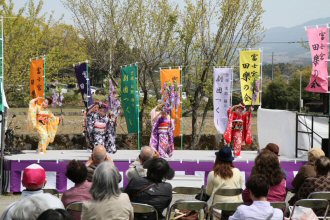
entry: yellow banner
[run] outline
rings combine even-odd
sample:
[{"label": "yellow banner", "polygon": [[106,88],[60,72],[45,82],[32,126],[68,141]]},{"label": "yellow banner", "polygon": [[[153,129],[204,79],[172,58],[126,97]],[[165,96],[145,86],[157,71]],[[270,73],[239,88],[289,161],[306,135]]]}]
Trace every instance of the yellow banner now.
[{"label": "yellow banner", "polygon": [[261,84],[260,86],[261,57],[260,59],[261,54],[259,50],[249,50],[245,51],[240,51],[240,78],[241,86],[242,98],[244,105],[260,105],[260,90]]},{"label": "yellow banner", "polygon": [[[178,86],[181,82],[180,75],[180,69],[161,69],[160,72],[161,87],[165,82],[169,82],[173,83],[174,79],[178,84]],[[178,110],[173,110],[172,113],[171,117],[175,120],[175,125],[174,136],[180,136],[181,134],[181,124],[182,110],[182,106],[180,103]],[[182,102],[182,97],[180,97],[180,98]]]},{"label": "yellow banner", "polygon": [[42,59],[38,59],[40,60],[32,60],[30,68],[30,94],[32,98],[40,97],[44,97],[44,60]]}]

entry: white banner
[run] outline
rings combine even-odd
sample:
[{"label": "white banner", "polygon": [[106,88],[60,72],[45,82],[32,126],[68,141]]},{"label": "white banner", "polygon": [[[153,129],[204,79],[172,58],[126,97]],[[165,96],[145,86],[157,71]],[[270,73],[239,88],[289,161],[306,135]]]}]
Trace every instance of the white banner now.
[{"label": "white banner", "polygon": [[225,131],[227,126],[228,118],[227,111],[231,105],[231,103],[232,79],[233,69],[231,68],[214,68],[214,77],[213,94],[214,116],[214,123],[217,130],[222,135]]}]

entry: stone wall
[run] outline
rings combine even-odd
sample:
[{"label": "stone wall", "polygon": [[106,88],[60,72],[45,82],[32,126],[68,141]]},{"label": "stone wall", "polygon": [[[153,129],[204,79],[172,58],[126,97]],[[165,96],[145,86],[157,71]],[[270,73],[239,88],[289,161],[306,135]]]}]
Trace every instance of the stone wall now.
[{"label": "stone wall", "polygon": [[[56,135],[55,139],[53,143],[49,145],[48,150],[60,150],[83,149],[87,149],[87,144],[85,136],[83,134],[79,135],[75,134],[63,134],[59,135]],[[15,135],[14,146],[14,151],[27,150],[33,150],[37,149],[38,139],[36,135]],[[222,135],[202,135],[200,141],[198,149],[203,150],[213,150],[218,149],[223,146],[222,139]],[[118,134],[116,140],[118,150],[119,149],[137,149],[137,134]],[[176,149],[181,149],[181,140],[183,143],[183,149],[190,149],[191,135],[184,135],[182,141],[180,137],[175,138],[175,143]],[[144,135],[141,139],[141,145],[148,145],[150,136]],[[254,142],[252,146],[247,148],[243,146],[243,149],[257,149],[257,141],[255,136],[253,136]]]}]

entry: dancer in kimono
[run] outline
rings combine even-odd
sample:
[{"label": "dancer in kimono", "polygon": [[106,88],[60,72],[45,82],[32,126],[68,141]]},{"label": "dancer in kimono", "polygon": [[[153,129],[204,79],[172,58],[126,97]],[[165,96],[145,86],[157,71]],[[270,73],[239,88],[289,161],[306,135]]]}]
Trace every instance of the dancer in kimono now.
[{"label": "dancer in kimono", "polygon": [[241,151],[241,147],[244,143],[248,145],[252,144],[251,122],[252,120],[251,108],[247,111],[244,112],[245,107],[241,104],[233,106],[228,110],[228,122],[226,130],[224,134],[224,139],[226,143],[227,144],[231,144],[232,141],[233,143],[234,153],[235,157],[240,157]]},{"label": "dancer in kimono", "polygon": [[119,113],[120,104],[118,104],[117,108],[111,109],[108,112],[109,106],[105,103],[97,102],[91,106],[88,111],[86,115],[86,123],[87,137],[89,141],[90,147],[92,149],[99,144],[104,145],[108,153],[114,153],[117,151],[115,142],[116,136],[116,131],[117,117]]},{"label": "dancer in kimono", "polygon": [[[41,154],[46,153],[47,146],[54,141],[57,130],[59,124],[63,117],[55,117],[49,108],[48,110],[48,106],[52,104],[52,98],[47,98],[45,99],[41,97],[36,98],[31,100],[29,104],[28,117],[28,122],[32,128],[38,132],[38,136],[39,140],[38,145],[38,152]],[[39,104],[41,101],[42,100],[42,104]]]},{"label": "dancer in kimono", "polygon": [[165,158],[171,157],[173,153],[174,149],[174,138],[173,134],[174,128],[174,124],[173,119],[172,121],[168,112],[171,112],[164,109],[164,105],[163,104],[155,107],[151,112],[152,131],[151,132],[150,145],[153,149],[159,153],[160,157]]}]

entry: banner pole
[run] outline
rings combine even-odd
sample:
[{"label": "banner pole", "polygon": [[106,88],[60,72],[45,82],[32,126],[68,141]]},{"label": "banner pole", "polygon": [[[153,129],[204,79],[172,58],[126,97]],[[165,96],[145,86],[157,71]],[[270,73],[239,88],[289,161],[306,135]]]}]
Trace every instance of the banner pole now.
[{"label": "banner pole", "polygon": [[180,70],[181,86],[182,84],[181,89],[181,150],[183,150],[183,136],[184,126],[183,111],[184,110],[183,107],[183,101],[182,97],[183,85],[184,81],[183,79],[182,68],[180,65],[179,70]]},{"label": "banner pole", "polygon": [[138,106],[136,107],[138,107],[137,110],[138,126],[138,149],[139,151],[141,147],[140,146],[140,99],[139,90],[138,75],[139,77],[138,71],[138,67],[135,63],[137,72],[136,77],[137,77],[136,80],[136,90],[138,101],[137,99],[138,103],[137,101]]},{"label": "banner pole", "polygon": [[46,55],[43,56],[44,60],[44,99],[46,96]]},{"label": "banner pole", "polygon": [[260,85],[259,89],[261,90],[259,92],[260,96],[259,94],[260,102],[260,109],[262,106],[262,83],[263,75],[262,66],[263,58],[262,60],[263,56],[263,50],[260,50]]},{"label": "banner pole", "polygon": [[[1,101],[2,105],[0,110],[1,128],[0,126],[1,132],[1,140],[0,138],[1,144],[1,148],[0,169],[0,195],[4,194],[3,193],[3,185],[4,180],[3,176],[4,172],[3,173],[4,161],[4,150],[5,146],[4,141],[5,138],[4,137],[5,133],[6,109],[3,105],[3,95],[5,94],[1,94]],[[0,93],[5,90],[2,88],[4,85],[3,81],[4,67],[4,48],[3,43],[4,45],[3,36],[4,36],[3,33],[4,28],[3,27],[3,16],[1,16],[1,43],[2,53],[0,54],[2,63],[1,64],[1,70],[0,75],[1,73],[0,84],[0,89],[1,89]]]},{"label": "banner pole", "polygon": [[86,60],[86,77],[87,91],[87,99],[86,104],[87,102],[86,108],[88,111],[89,103],[89,99],[91,94],[89,94],[89,90],[90,84],[88,70],[88,60]]}]

